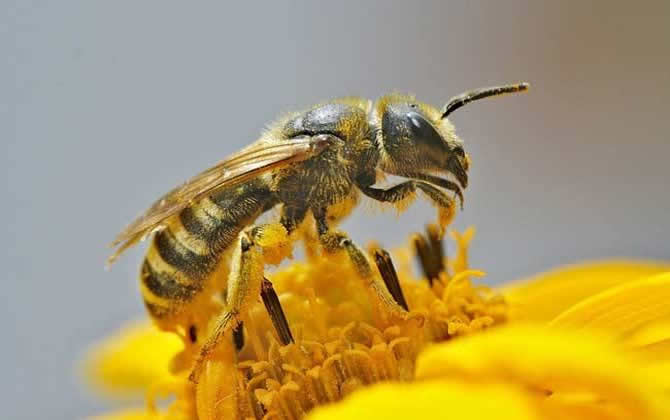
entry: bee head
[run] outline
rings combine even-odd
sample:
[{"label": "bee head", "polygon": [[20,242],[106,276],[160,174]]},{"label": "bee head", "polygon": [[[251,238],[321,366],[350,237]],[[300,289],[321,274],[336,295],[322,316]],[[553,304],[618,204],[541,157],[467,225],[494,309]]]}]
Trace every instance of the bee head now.
[{"label": "bee head", "polygon": [[447,119],[441,119],[439,110],[427,104],[419,102],[412,97],[399,95],[389,95],[382,98],[377,102],[376,110],[378,132],[377,139],[380,152],[380,164],[383,171],[396,175],[410,177],[418,173],[452,173],[464,189],[467,185],[468,179],[467,172],[470,160],[464,150],[463,141],[454,133],[454,128]]},{"label": "bee head", "polygon": [[470,159],[465,151],[463,142],[455,133],[453,126],[446,117],[453,111],[474,100],[501,94],[526,90],[528,85],[523,83],[516,85],[479,89],[454,97],[440,110],[430,105],[418,101],[410,96],[391,94],[378,100],[373,112],[373,124],[378,127],[377,142],[380,153],[380,165],[382,170],[391,174],[410,177],[417,174],[440,173],[452,174],[463,188],[467,188]]}]

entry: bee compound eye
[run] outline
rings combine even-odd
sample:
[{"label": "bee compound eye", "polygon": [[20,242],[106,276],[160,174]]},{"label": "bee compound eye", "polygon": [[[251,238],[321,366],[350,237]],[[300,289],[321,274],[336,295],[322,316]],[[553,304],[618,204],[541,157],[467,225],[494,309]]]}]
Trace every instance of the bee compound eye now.
[{"label": "bee compound eye", "polygon": [[420,130],[424,129],[425,124],[424,123],[422,118],[417,114],[413,112],[412,113],[408,113],[407,116],[412,125],[417,129]]}]

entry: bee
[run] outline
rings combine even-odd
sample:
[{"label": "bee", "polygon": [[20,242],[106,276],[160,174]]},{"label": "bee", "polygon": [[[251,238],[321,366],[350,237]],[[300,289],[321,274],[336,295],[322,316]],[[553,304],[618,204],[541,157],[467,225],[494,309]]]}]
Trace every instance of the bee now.
[{"label": "bee", "polygon": [[[247,306],[260,295],[264,263],[279,263],[305,222],[309,219],[324,252],[345,251],[364,283],[372,289],[379,304],[394,316],[405,317],[405,311],[393,298],[381,280],[373,272],[363,251],[343,232],[335,229],[336,224],[349,214],[362,196],[403,209],[419,190],[445,215],[453,214],[456,199],[463,204],[463,190],[467,187],[470,159],[447,117],[455,110],[474,100],[502,94],[525,91],[529,84],[521,83],[474,90],[452,98],[441,110],[406,95],[389,94],[373,102],[359,98],[343,98],[316,105],[305,111],[287,115],[271,125],[257,141],[164,195],[116,237],[112,244],[118,248],[109,261],[113,261],[124,251],[149,235],[153,237],[140,271],[140,287],[147,311],[159,328],[177,333],[190,342],[202,341],[198,361],[204,360],[217,345],[223,335],[234,330],[242,322]],[[258,216],[276,207],[280,210],[278,221],[255,225]],[[375,186],[386,174],[405,179],[388,189]],[[216,305],[212,296],[223,295],[223,303]],[[202,330],[210,332],[201,338],[197,332]]]}]

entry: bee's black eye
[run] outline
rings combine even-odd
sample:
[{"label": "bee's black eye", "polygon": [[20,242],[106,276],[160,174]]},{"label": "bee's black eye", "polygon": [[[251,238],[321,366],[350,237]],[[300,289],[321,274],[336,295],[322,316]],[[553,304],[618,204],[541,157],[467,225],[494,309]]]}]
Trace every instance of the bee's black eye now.
[{"label": "bee's black eye", "polygon": [[410,111],[405,116],[410,124],[410,127],[415,137],[430,142],[434,142],[441,143],[441,137],[430,122],[422,115],[418,112],[414,111]]},{"label": "bee's black eye", "polygon": [[408,105],[410,106],[410,108],[416,109],[417,107],[417,105],[412,103],[413,104]]},{"label": "bee's black eye", "polygon": [[397,146],[403,143],[403,147],[411,147],[412,153],[420,153],[427,159],[434,159],[439,162],[449,152],[448,147],[441,135],[430,120],[420,112],[420,108],[414,109],[413,110],[408,103],[388,107],[382,118],[382,131],[384,139]]}]

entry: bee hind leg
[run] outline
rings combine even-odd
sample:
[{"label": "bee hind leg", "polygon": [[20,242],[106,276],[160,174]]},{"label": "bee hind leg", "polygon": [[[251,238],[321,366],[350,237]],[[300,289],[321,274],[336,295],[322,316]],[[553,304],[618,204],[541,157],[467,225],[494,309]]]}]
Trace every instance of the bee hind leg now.
[{"label": "bee hind leg", "polygon": [[319,239],[323,247],[326,252],[335,252],[341,250],[346,251],[350,260],[354,266],[357,272],[368,288],[372,290],[374,295],[377,299],[383,309],[395,318],[403,319],[407,318],[407,313],[394,299],[380,277],[374,274],[365,254],[344,232],[332,230],[327,223],[326,216],[325,211],[313,211],[316,220]]},{"label": "bee hind leg", "polygon": [[204,362],[209,358],[224,336],[229,336],[232,343],[233,339],[233,332],[242,323],[242,316],[253,299],[260,295],[263,278],[263,254],[260,246],[256,245],[251,237],[244,231],[240,236],[240,241],[233,254],[231,272],[228,285],[227,299],[223,313],[214,321],[213,326],[201,349],[190,376],[191,381],[196,382]]},{"label": "bee hind leg", "polygon": [[[271,285],[267,286],[268,281],[263,278],[265,263],[277,264],[291,253],[291,243],[289,239],[290,228],[281,223],[271,223],[261,225],[251,226],[243,231],[240,235],[239,243],[233,254],[224,312],[214,321],[212,330],[201,348],[200,353],[190,376],[191,381],[196,382],[203,364],[215,349],[224,336],[230,336],[228,342],[234,342],[238,349],[243,346],[242,319],[247,312],[247,308],[258,296],[262,297],[271,316],[274,302],[270,293]],[[285,337],[289,337],[293,341],[287,326],[281,324],[277,324],[273,318],[281,343],[287,344]],[[279,305],[278,299],[274,296],[277,301],[275,306]],[[267,303],[266,298],[270,299]]]}]

